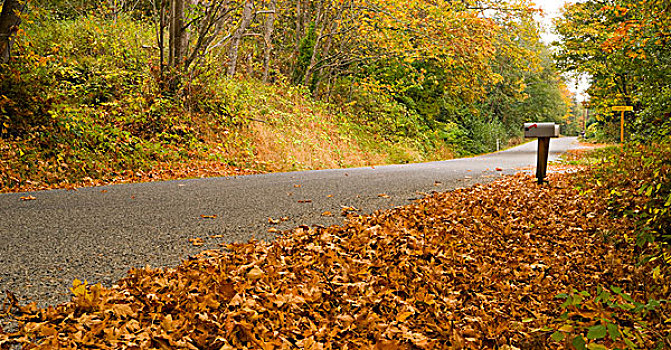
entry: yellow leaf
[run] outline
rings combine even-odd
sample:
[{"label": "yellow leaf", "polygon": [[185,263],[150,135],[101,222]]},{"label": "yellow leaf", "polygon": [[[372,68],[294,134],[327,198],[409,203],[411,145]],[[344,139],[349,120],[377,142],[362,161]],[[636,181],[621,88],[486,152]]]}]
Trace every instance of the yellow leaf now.
[{"label": "yellow leaf", "polygon": [[82,296],[86,294],[86,282],[81,282],[80,280],[76,279],[73,282],[73,287],[71,288],[71,292],[77,297]]},{"label": "yellow leaf", "polygon": [[558,329],[559,331],[566,332],[568,333],[573,331],[573,326],[566,324],[568,325],[564,325]]},{"label": "yellow leaf", "polygon": [[397,313],[396,320],[399,322],[405,322],[408,318],[414,314],[414,312],[410,311],[406,311],[398,314]]}]

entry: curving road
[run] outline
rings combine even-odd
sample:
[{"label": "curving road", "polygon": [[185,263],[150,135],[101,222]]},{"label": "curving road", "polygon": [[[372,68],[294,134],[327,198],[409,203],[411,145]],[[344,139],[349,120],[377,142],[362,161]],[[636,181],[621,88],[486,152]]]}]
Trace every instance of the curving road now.
[{"label": "curving road", "polygon": [[[253,237],[266,240],[274,238],[269,228],[286,229],[302,225],[328,225],[342,222],[341,211],[343,206],[359,208],[364,213],[406,204],[428,192],[447,190],[491,181],[503,174],[512,174],[525,167],[536,166],[536,141],[507,150],[476,157],[428,163],[257,175],[251,176],[201,179],[118,185],[81,189],[74,191],[58,190],[24,193],[0,194],[0,291],[11,290],[24,302],[37,301],[40,306],[68,301],[68,289],[75,278],[108,285],[121,278],[131,266],[156,266],[175,265],[185,258],[204,249],[214,248],[223,242],[246,241]],[[551,161],[567,150],[580,147],[574,137],[551,140]],[[188,239],[197,237],[204,238],[204,245],[196,247]],[[289,218],[277,225],[270,224],[268,218],[278,219],[283,217]],[[23,201],[19,197],[33,195],[37,200]],[[326,211],[333,212],[333,217],[321,216]]]}]

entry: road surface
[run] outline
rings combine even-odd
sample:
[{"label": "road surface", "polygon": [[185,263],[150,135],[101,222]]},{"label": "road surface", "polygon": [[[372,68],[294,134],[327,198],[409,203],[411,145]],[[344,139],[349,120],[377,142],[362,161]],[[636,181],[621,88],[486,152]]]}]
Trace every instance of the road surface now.
[{"label": "road surface", "polygon": [[[264,240],[272,239],[275,234],[267,231],[271,226],[281,230],[303,225],[328,225],[341,223],[343,219],[340,215],[342,207],[355,207],[365,213],[406,204],[432,191],[442,191],[492,181],[504,174],[511,174],[536,164],[536,141],[507,150],[471,158],[416,164],[299,172],[119,185],[81,189],[76,191],[58,190],[23,193],[0,194],[0,291],[11,290],[24,302],[37,301],[40,306],[69,301],[69,288],[75,278],[111,286],[132,266],[171,266],[204,249],[215,248],[221,243],[246,241],[253,237]],[[574,137],[551,140],[550,160],[569,149],[580,147]],[[205,245],[196,247],[188,239],[204,238]],[[268,218],[277,219],[284,217],[289,219],[277,225],[270,224]],[[23,201],[19,197],[33,195],[37,200]],[[321,216],[326,211],[333,213],[334,217]]]}]

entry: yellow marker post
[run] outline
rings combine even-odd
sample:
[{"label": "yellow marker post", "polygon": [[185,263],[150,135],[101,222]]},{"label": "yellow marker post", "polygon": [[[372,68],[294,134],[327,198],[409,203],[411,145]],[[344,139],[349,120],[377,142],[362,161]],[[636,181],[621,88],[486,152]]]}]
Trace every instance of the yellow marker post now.
[{"label": "yellow marker post", "polygon": [[621,143],[625,142],[624,141],[624,112],[627,111],[633,111],[633,106],[613,106],[611,111],[620,111],[621,113]]}]

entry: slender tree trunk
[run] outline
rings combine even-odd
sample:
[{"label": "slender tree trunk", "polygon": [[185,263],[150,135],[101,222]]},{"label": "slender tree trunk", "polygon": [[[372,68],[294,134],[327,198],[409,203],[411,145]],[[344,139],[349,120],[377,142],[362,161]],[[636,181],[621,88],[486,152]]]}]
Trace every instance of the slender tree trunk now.
[{"label": "slender tree trunk", "polygon": [[[159,19],[158,24],[157,33],[157,41],[159,53],[159,80],[162,84],[164,82],[165,72],[165,35],[166,21],[165,6],[166,8],[165,0],[160,0],[158,12]],[[155,12],[157,10],[154,8]]]},{"label": "slender tree trunk", "polygon": [[321,52],[321,42],[324,37],[324,31],[327,24],[326,16],[327,18],[329,9],[324,10],[320,9],[318,17],[318,22],[320,22],[319,32],[316,37],[309,65],[306,69],[305,74],[303,80],[305,86],[307,86],[316,66],[318,58]]},{"label": "slender tree trunk", "polygon": [[272,37],[274,29],[274,25],[276,14],[276,7],[277,0],[270,0],[269,7],[269,12],[266,17],[264,24],[264,50],[263,73],[263,82],[267,83],[269,79],[269,73],[271,56],[273,48],[272,41]]},{"label": "slender tree trunk", "polygon": [[11,47],[14,40],[13,36],[18,30],[21,20],[20,15],[25,9],[27,2],[22,2],[19,0],[5,0],[0,15],[0,62],[4,63],[8,63],[11,55]]},{"label": "slender tree trunk", "polygon": [[298,60],[300,47],[300,43],[302,39],[303,35],[302,18],[302,8],[301,6],[302,0],[296,0],[296,13],[295,36],[294,49],[291,54],[290,59],[292,63],[291,65],[290,76],[293,76],[298,68]]},{"label": "slender tree trunk", "polygon": [[184,10],[184,0],[171,0],[171,9],[170,26],[169,41],[170,39],[168,65],[174,68],[180,66],[183,60],[184,48],[183,46],[184,42],[183,36],[184,32],[183,28]]},{"label": "slender tree trunk", "polygon": [[253,63],[254,57],[253,52],[251,52],[247,54],[247,56],[246,61],[247,59],[246,66],[246,73],[247,77],[252,77],[253,73]]},{"label": "slender tree trunk", "polygon": [[[196,26],[191,22],[195,20],[192,14],[191,16],[185,16],[186,25],[183,25],[182,32],[182,41],[181,45],[183,54],[183,59],[184,63],[188,65],[189,58],[188,57],[191,50],[190,46],[192,37],[198,37],[198,32]],[[191,9],[196,8],[200,5],[200,0],[186,0],[187,9]]]},{"label": "slender tree trunk", "polygon": [[[337,25],[335,20],[332,20],[327,34],[328,36],[326,41],[323,47],[322,52],[326,55],[328,55],[331,49],[331,47],[333,43],[333,38],[332,33],[335,32],[336,28]],[[318,77],[323,77],[324,71],[324,69],[323,64],[319,69],[318,73]],[[319,96],[317,89],[313,92],[315,96]],[[329,75],[331,70],[332,69],[329,69]],[[330,82],[330,77],[329,79],[329,84]],[[338,16],[339,20],[340,16]]]},{"label": "slender tree trunk", "polygon": [[231,77],[235,75],[237,66],[238,54],[240,43],[244,34],[246,30],[249,26],[252,20],[253,16],[254,3],[253,0],[247,0],[244,5],[241,22],[239,26],[231,38],[232,42],[228,53],[229,61],[228,71],[227,74]]}]

